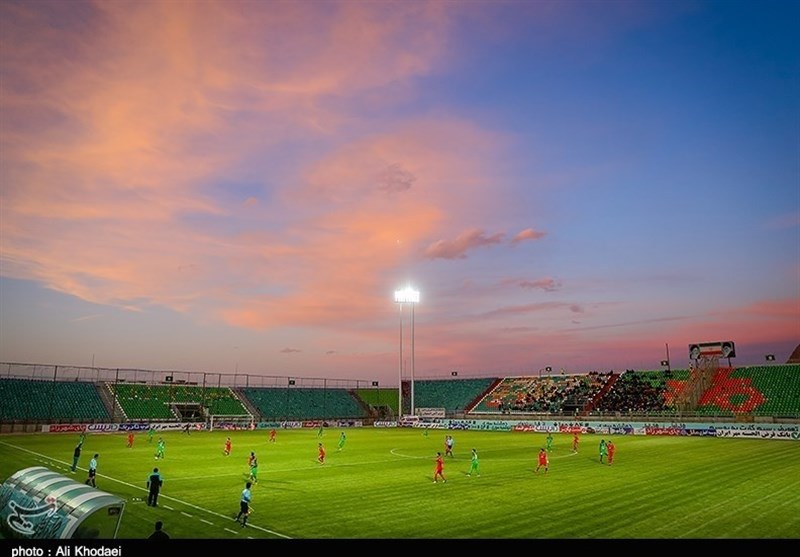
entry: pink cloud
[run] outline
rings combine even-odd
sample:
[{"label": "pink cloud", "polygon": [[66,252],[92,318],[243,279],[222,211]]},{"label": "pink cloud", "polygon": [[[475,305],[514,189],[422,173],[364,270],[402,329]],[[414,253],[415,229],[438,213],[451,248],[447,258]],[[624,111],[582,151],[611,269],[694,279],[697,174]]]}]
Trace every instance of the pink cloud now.
[{"label": "pink cloud", "polygon": [[514,236],[511,241],[511,245],[516,244],[526,240],[537,240],[543,238],[546,234],[545,232],[537,231],[531,228],[529,228],[521,231]]},{"label": "pink cloud", "polygon": [[494,309],[481,314],[481,317],[490,317],[494,318],[501,317],[508,317],[516,315],[522,315],[546,311],[556,310],[565,308],[573,312],[573,306],[564,302],[543,302],[538,303],[510,306]]},{"label": "pink cloud", "polygon": [[386,168],[378,177],[379,189],[388,193],[397,193],[410,190],[416,180],[415,176],[406,170],[398,163],[394,163]]},{"label": "pink cloud", "polygon": [[548,277],[543,278],[531,281],[527,280],[518,281],[519,286],[525,289],[540,289],[549,292],[555,291],[561,288],[561,282],[556,279]]},{"label": "pink cloud", "polygon": [[424,252],[425,257],[431,259],[462,259],[467,257],[466,253],[470,250],[480,247],[484,247],[494,245],[501,243],[504,235],[503,233],[497,233],[488,235],[481,229],[474,228],[461,233],[453,240],[438,240],[427,247]]},{"label": "pink cloud", "polygon": [[[228,298],[220,311],[227,323],[250,328],[265,328],[280,325],[335,325],[345,319],[350,323],[368,323],[383,313],[392,294],[387,289],[387,279],[402,262],[413,261],[428,238],[442,232],[452,218],[457,218],[462,211],[472,214],[481,209],[479,197],[471,196],[449,203],[446,216],[439,207],[449,198],[448,187],[452,180],[462,183],[465,190],[481,188],[491,181],[479,158],[475,158],[465,165],[456,154],[479,145],[496,143],[497,138],[457,121],[430,120],[406,123],[394,131],[370,136],[337,149],[308,168],[295,187],[281,192],[278,201],[282,212],[305,216],[294,218],[291,227],[279,236],[265,233],[238,237],[232,244],[238,252],[245,246],[252,252],[247,277],[269,276],[272,283],[281,285],[281,296]],[[416,178],[411,188],[385,187],[380,173],[394,164]]]},{"label": "pink cloud", "polygon": [[[447,2],[397,2],[388,18],[383,3],[345,2],[320,10],[316,3],[284,2],[246,10],[231,2],[96,3],[88,15],[63,2],[2,4],[3,68],[0,138],[4,151],[0,205],[4,276],[36,281],[84,300],[142,312],[160,305],[190,315],[194,321],[256,329],[305,325],[321,338],[317,346],[280,341],[306,356],[336,352],[343,368],[356,364],[368,370],[384,366],[395,346],[381,350],[396,314],[391,299],[391,281],[423,255],[429,259],[464,259],[475,249],[502,244],[505,234],[464,228],[509,203],[492,162],[505,146],[506,138],[448,114],[436,113],[378,121],[360,118],[363,107],[375,111],[415,99],[415,78],[446,68],[451,59],[449,30],[455,15]],[[495,370],[512,361],[565,358],[551,349],[554,341],[602,351],[603,329],[628,338],[615,347],[631,351],[637,342],[658,348],[662,341],[637,330],[636,324],[576,326],[568,319],[579,313],[588,323],[597,316],[582,302],[493,306],[487,293],[473,316],[460,316],[465,330],[453,334],[453,321],[429,325],[418,346],[430,369],[482,365]],[[744,315],[777,315],[782,325],[761,326],[754,333],[788,335],[798,316],[790,301],[753,306],[724,316],[707,316],[695,330],[675,322],[679,341],[750,333]],[[521,288],[551,291],[562,285],[553,278],[519,282]],[[529,228],[518,232],[509,243],[541,239],[546,233]],[[486,351],[486,323],[499,330],[495,353]],[[259,193],[227,191],[230,183],[250,183]],[[330,340],[345,322],[353,337]],[[362,353],[365,341],[380,343],[372,353]]]},{"label": "pink cloud", "polygon": [[[431,347],[421,343],[420,355],[429,369],[441,372],[451,369],[469,370],[474,373],[481,368],[488,373],[529,374],[549,364],[556,369],[564,367],[571,373],[592,370],[659,369],[668,345],[673,369],[688,366],[688,344],[697,342],[720,340],[735,340],[740,358],[763,347],[787,343],[793,347],[800,343],[800,299],[767,300],[714,315],[644,319],[636,321],[590,325],[583,325],[572,320],[564,322],[551,320],[552,312],[570,308],[570,304],[535,304],[505,308],[473,317],[485,325],[474,329],[468,325],[471,320],[468,316],[459,316],[463,326],[453,333],[451,323],[441,323],[425,333],[435,338],[440,327],[448,339],[448,343]],[[529,326],[510,326],[516,316],[548,315],[547,321],[529,319]],[[500,318],[497,329],[486,329],[486,318]],[[523,369],[518,366],[521,361],[530,361],[531,365]],[[490,346],[481,341],[488,336],[492,338]],[[757,359],[763,359],[763,354],[757,353]]]},{"label": "pink cloud", "polygon": [[[36,5],[4,5],[3,35],[15,46],[4,57],[4,71],[14,79],[4,81],[3,113],[15,115],[0,131],[0,139],[8,148],[2,171],[4,187],[0,199],[5,276],[39,281],[50,288],[93,302],[137,309],[159,304],[181,311],[217,312],[232,322],[256,327],[275,322],[243,310],[250,300],[300,323],[333,321],[337,310],[365,314],[382,301],[382,274],[413,254],[417,244],[444,222],[439,207],[451,180],[460,180],[468,190],[489,181],[480,163],[461,163],[459,149],[490,151],[498,138],[464,123],[443,118],[409,122],[382,132],[371,122],[354,127],[353,112],[364,94],[370,103],[398,101],[397,90],[413,96],[409,80],[437,68],[448,59],[447,32],[452,16],[444,5],[397,3],[389,19],[383,6],[346,2],[324,11],[300,2],[243,12],[231,4],[141,3],[136,5],[98,4],[78,18],[65,9],[60,21],[82,22],[86,29],[50,24],[50,15]],[[267,195],[241,197],[230,203],[215,195],[208,185],[241,177],[242,161],[263,160]],[[318,290],[364,291],[362,308],[342,293],[320,304]],[[286,298],[237,294],[264,285],[264,280]],[[398,195],[420,188],[427,199],[414,195],[399,203]],[[311,144],[286,156],[285,144]],[[352,99],[353,106],[328,104],[330,98]],[[355,140],[335,133],[346,122]],[[375,95],[389,84],[394,95]],[[36,33],[21,23],[35,23]],[[243,52],[241,44],[258,45]]]}]

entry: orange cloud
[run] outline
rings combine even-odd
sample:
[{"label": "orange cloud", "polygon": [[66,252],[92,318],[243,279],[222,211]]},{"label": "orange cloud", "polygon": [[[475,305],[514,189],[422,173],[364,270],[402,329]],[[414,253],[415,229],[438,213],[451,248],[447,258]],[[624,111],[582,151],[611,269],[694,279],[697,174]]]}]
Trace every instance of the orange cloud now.
[{"label": "orange cloud", "polygon": [[497,233],[487,236],[483,230],[473,228],[462,233],[458,237],[453,240],[439,240],[430,245],[426,248],[424,253],[427,258],[432,259],[462,259],[466,257],[466,252],[475,248],[499,244],[503,240],[504,233]]},{"label": "orange cloud", "polygon": [[[206,306],[238,323],[263,325],[265,320],[236,309],[254,299],[264,306],[281,305],[279,314],[299,322],[328,322],[336,311],[359,311],[347,292],[358,291],[362,300],[381,300],[384,277],[443,216],[433,195],[428,203],[392,199],[424,176],[429,188],[444,175],[457,179],[475,169],[455,170],[458,154],[453,150],[440,161],[427,150],[440,139],[467,148],[492,143],[492,139],[455,121],[421,122],[381,134],[371,121],[352,127],[362,97],[372,104],[397,101],[398,86],[447,62],[447,29],[452,16],[444,3],[397,3],[387,19],[385,6],[344,2],[323,11],[308,3],[283,3],[245,11],[236,3],[154,3],[70,5],[61,3],[3,4],[5,49],[2,112],[13,116],[0,130],[5,153],[2,177],[3,275],[38,281],[51,288],[93,302],[137,309],[160,304],[183,312]],[[218,184],[250,180],[261,191],[237,197]],[[356,139],[337,135],[346,123]],[[264,286],[280,296],[252,294]],[[353,161],[365,163],[351,174],[346,167]],[[327,194],[343,202],[326,208]],[[362,186],[376,194],[359,200]],[[319,292],[342,291],[327,301]],[[389,85],[393,95],[374,95]],[[332,310],[319,311],[319,299]]]},{"label": "orange cloud", "polygon": [[[221,312],[227,323],[252,328],[263,328],[281,325],[332,326],[345,319],[349,325],[370,327],[391,305],[391,292],[403,275],[397,271],[413,263],[430,237],[439,235],[464,212],[474,216],[481,208],[482,200],[478,193],[491,182],[490,172],[478,157],[465,164],[458,155],[460,151],[497,143],[498,137],[453,119],[409,121],[383,134],[373,134],[342,146],[316,161],[295,182],[295,187],[281,190],[274,200],[273,212],[260,204],[254,211],[261,215],[292,214],[290,224],[279,236],[263,232],[237,238],[233,246],[250,246],[248,277],[268,276],[279,295],[229,297]],[[463,184],[464,190],[476,193],[453,201],[448,189],[453,181]],[[388,187],[386,169],[393,167],[389,181],[398,178],[403,185]]]},{"label": "orange cloud", "polygon": [[537,240],[543,238],[546,234],[545,232],[537,231],[531,228],[529,228],[519,232],[519,233],[512,238],[511,243],[516,244],[526,240]]}]

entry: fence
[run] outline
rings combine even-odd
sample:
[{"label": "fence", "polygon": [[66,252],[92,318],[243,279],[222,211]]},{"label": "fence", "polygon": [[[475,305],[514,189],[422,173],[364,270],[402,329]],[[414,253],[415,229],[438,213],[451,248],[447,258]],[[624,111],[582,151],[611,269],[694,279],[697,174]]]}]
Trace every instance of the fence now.
[{"label": "fence", "polygon": [[372,380],[343,379],[284,376],[266,376],[240,373],[230,374],[200,371],[160,370],[66,366],[61,365],[0,362],[0,378],[12,378],[61,381],[105,382],[110,383],[169,384],[198,386],[203,387],[255,387],[339,388],[348,389],[367,388],[374,384]]}]

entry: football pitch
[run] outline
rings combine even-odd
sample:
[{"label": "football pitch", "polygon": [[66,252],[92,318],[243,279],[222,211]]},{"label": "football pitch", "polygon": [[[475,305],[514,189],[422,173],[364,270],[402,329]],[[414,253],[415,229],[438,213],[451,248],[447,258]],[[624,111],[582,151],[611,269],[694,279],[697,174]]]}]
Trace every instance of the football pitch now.
[{"label": "football pitch", "polygon": [[[146,434],[137,432],[133,448],[126,448],[127,434],[88,434],[76,474],[71,473],[72,452],[79,439],[77,434],[17,434],[0,436],[0,481],[25,467],[44,466],[83,482],[91,455],[98,453],[97,488],[127,499],[118,538],[146,539],[158,519],[173,539],[547,539],[800,539],[800,444],[796,441],[691,437],[612,436],[617,450],[612,465],[599,463],[599,435],[582,434],[578,453],[572,453],[572,435],[555,434],[548,472],[534,473],[539,449],[545,446],[545,433],[432,430],[363,427],[346,429],[344,448],[337,450],[341,429],[326,429],[320,438],[316,429],[279,430],[275,442],[270,444],[268,431],[157,432],[150,443]],[[244,529],[234,520],[249,471],[247,460],[251,450],[259,457],[258,482],[252,487],[252,513]],[[455,436],[454,457],[445,457],[444,473],[448,482],[433,483],[434,462],[437,451],[444,453],[445,434]],[[146,480],[156,465],[164,481],[157,508],[147,506]],[[478,450],[480,475],[468,476],[471,448]],[[158,437],[165,439],[165,459],[154,458]],[[224,456],[223,447],[227,436],[232,439],[232,454]],[[324,465],[317,460],[320,441],[327,451]]]}]

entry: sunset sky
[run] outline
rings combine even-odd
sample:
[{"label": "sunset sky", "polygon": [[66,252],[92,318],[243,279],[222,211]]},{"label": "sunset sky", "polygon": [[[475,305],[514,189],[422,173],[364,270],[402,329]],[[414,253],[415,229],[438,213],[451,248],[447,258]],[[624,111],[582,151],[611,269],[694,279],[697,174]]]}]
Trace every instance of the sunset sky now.
[{"label": "sunset sky", "polygon": [[[0,362],[372,380],[398,385],[401,307],[393,301],[393,290],[410,284],[421,292],[414,310],[415,377],[536,374],[546,366],[573,372],[660,368],[668,345],[672,368],[686,368],[690,342],[735,341],[738,365],[763,364],[768,353],[785,362],[800,339],[800,3],[793,1],[298,1],[0,1]],[[404,305],[404,375],[410,372],[411,306]]]}]

